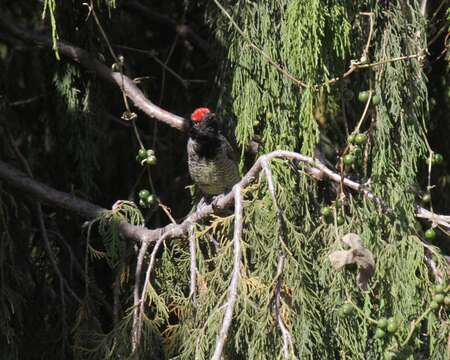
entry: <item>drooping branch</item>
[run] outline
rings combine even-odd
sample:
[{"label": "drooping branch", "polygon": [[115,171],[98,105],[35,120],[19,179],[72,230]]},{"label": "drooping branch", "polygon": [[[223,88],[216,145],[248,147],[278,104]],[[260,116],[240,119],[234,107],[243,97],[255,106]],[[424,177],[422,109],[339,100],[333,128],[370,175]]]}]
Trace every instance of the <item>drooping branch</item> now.
[{"label": "drooping branch", "polygon": [[[149,100],[130,78],[119,72],[115,72],[105,65],[93,57],[90,53],[83,49],[64,41],[57,41],[57,47],[60,55],[64,56],[81,65],[87,70],[92,72],[104,80],[116,84],[133,103],[138,108],[147,115],[172,127],[181,131],[186,131],[190,125],[184,118],[169,112],[159,107]],[[4,16],[0,16],[0,28],[16,37],[25,41],[25,42],[38,44],[51,48],[53,44],[52,40],[47,35],[40,35],[34,32],[19,28]]]},{"label": "drooping branch", "polygon": [[233,267],[230,285],[228,291],[227,301],[225,307],[225,312],[221,328],[217,337],[214,353],[211,359],[214,360],[219,360],[222,358],[222,354],[225,343],[228,336],[228,332],[231,325],[234,307],[237,300],[237,294],[240,277],[241,267],[241,255],[242,251],[241,247],[243,224],[242,189],[240,183],[235,184],[231,193],[234,198],[235,207],[234,214],[234,224],[233,247]]},{"label": "drooping branch", "polygon": [[163,234],[157,241],[152,251],[147,269],[143,287],[138,303],[139,304],[135,304],[138,310],[135,310],[133,323],[132,336],[132,341],[133,351],[137,350],[140,343],[142,333],[142,329],[144,314],[145,300],[149,285],[151,286],[150,282],[150,278],[156,259],[156,255],[160,247],[163,243],[166,238],[167,238],[167,234]]}]

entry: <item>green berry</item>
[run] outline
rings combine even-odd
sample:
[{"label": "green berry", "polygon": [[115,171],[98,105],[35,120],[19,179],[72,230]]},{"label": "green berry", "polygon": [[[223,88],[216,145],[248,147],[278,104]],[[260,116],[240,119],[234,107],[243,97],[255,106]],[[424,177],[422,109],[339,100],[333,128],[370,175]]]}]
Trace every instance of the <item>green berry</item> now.
[{"label": "green berry", "polygon": [[440,153],[435,153],[433,156],[432,164],[433,163],[437,165],[439,165],[443,163],[444,159],[443,155],[439,154]]},{"label": "green berry", "polygon": [[345,218],[343,216],[339,215],[336,220],[337,225],[340,226],[344,224],[345,224]]},{"label": "green berry", "polygon": [[428,193],[425,193],[422,197],[422,202],[425,203],[430,203],[431,199],[431,194],[427,192]]},{"label": "green berry", "polygon": [[435,292],[439,294],[440,293],[445,293],[443,292],[447,289],[446,288],[445,284],[441,283],[441,284],[436,285],[435,290]]},{"label": "green berry", "polygon": [[154,150],[150,149],[146,150],[146,157],[154,156]]},{"label": "green berry", "polygon": [[141,198],[139,201],[139,205],[142,207],[146,207],[147,205]]},{"label": "green berry", "polygon": [[140,191],[139,194],[139,198],[142,199],[147,199],[149,197],[150,193],[148,190],[144,189]]},{"label": "green berry", "polygon": [[350,134],[347,139],[347,142],[350,144],[354,144],[355,140],[355,134]]},{"label": "green berry", "polygon": [[156,196],[152,194],[150,194],[145,200],[147,204],[147,205],[151,205],[155,203],[156,201]]},{"label": "green berry", "polygon": [[325,217],[329,217],[331,215],[332,211],[330,207],[323,207],[321,210],[321,214]]},{"label": "green berry", "polygon": [[361,91],[358,95],[358,101],[363,103],[367,101],[369,97],[369,92],[367,91]]},{"label": "green berry", "polygon": [[434,297],[433,301],[434,301],[438,304],[442,304],[444,302],[444,298],[445,298],[443,294],[436,294]]},{"label": "green berry", "polygon": [[138,152],[138,157],[142,159],[146,157],[147,153],[146,149],[142,148],[140,148]]},{"label": "green berry", "polygon": [[380,328],[377,328],[377,329],[375,333],[375,338],[379,339],[383,338],[386,334],[384,330]]},{"label": "green berry", "polygon": [[372,98],[372,104],[374,105],[378,105],[381,101],[381,99],[379,95],[374,95]]},{"label": "green berry", "polygon": [[150,165],[155,165],[157,163],[157,159],[156,156],[152,155],[150,156],[148,156],[146,160],[146,163]]},{"label": "green berry", "polygon": [[380,318],[377,323],[378,328],[383,329],[385,329],[386,328],[388,324],[388,320],[387,319],[383,317],[384,318]]},{"label": "green berry", "polygon": [[273,114],[271,112],[267,112],[269,113],[266,113],[266,119],[270,121],[273,117]]},{"label": "green berry", "polygon": [[360,145],[364,144],[367,140],[367,135],[363,133],[362,133],[355,135],[355,143],[359,145]]},{"label": "green berry", "polygon": [[432,240],[436,237],[436,233],[434,229],[432,228],[425,230],[425,237],[430,240]]},{"label": "green berry", "polygon": [[398,324],[395,322],[389,322],[387,326],[387,331],[390,333],[395,333],[398,329]]},{"label": "green berry", "polygon": [[345,315],[350,315],[353,311],[354,309],[352,305],[347,303],[348,304],[344,304],[341,308],[342,314]]},{"label": "green berry", "polygon": [[344,156],[344,160],[343,160],[345,165],[348,166],[352,165],[354,163],[355,159],[354,155],[350,154],[348,154]]},{"label": "green berry", "polygon": [[334,203],[335,207],[338,208],[342,207],[343,203],[341,199],[336,199]]},{"label": "green berry", "polygon": [[438,309],[440,306],[436,301],[432,301],[429,306],[430,306],[431,309],[434,310]]}]

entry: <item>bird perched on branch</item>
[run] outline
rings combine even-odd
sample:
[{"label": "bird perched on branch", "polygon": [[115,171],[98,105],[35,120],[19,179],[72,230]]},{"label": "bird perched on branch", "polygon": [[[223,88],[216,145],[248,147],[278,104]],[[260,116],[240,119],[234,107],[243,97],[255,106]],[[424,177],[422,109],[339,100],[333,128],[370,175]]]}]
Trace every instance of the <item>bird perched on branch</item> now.
[{"label": "bird perched on branch", "polygon": [[229,142],[222,133],[221,129],[221,125],[215,114],[208,109],[203,107],[195,110],[191,115],[192,124],[189,133],[189,138],[187,146],[189,170],[191,177],[206,197],[210,197],[218,195],[230,190],[234,184],[240,181],[237,158],[235,153]]}]

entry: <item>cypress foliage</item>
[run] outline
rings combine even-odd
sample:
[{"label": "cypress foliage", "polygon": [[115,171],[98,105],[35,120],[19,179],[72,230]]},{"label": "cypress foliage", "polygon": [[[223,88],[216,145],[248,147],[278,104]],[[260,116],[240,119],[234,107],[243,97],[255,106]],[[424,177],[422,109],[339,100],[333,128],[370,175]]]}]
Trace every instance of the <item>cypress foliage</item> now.
[{"label": "cypress foliage", "polygon": [[[168,35],[161,29],[140,33],[122,3],[106,0],[94,2],[102,27],[117,52],[125,46],[145,47],[152,38],[154,49],[149,58],[166,57],[167,61],[148,65],[149,60],[127,55],[124,62],[139,76],[150,73],[150,84],[139,84],[143,90],[171,111],[185,114],[207,98],[234,134],[241,153],[241,171],[245,174],[254,158],[244,151],[256,138],[259,143],[256,157],[281,148],[318,158],[336,171],[360,183],[383,200],[383,207],[359,193],[312,177],[303,165],[280,159],[270,161],[276,201],[264,173],[244,193],[244,228],[241,241],[242,253],[236,302],[223,353],[223,359],[447,359],[448,307],[434,309],[440,273],[446,281],[448,266],[436,243],[428,244],[416,216],[417,190],[438,181],[425,161],[434,156],[426,133],[435,120],[441,128],[445,116],[432,106],[441,121],[430,119],[428,80],[423,68],[428,29],[419,1],[393,1],[301,0],[219,1],[161,5],[161,9],[180,19],[206,23],[211,42],[218,46],[211,62],[191,50],[176,50],[179,34],[168,48]],[[187,214],[190,200],[184,189],[184,143],[171,130],[137,121],[124,132],[105,122],[106,113],[124,114],[127,110],[121,95],[106,90],[101,82],[74,65],[59,59],[56,43],[61,38],[80,43],[110,66],[118,65],[93,20],[83,27],[83,5],[47,0],[41,6],[28,7],[23,13],[41,13],[47,20],[55,51],[36,61],[30,75],[24,57],[0,50],[0,85],[6,96],[0,99],[0,137],[10,139],[0,146],[0,156],[21,167],[11,139],[22,131],[28,137],[20,145],[37,178],[61,190],[76,193],[107,207],[120,198],[125,199],[85,226],[62,211],[45,210],[44,222],[50,237],[50,253],[44,244],[33,202],[0,182],[0,352],[5,359],[65,358],[84,359],[211,359],[222,327],[233,266],[233,215],[214,216],[203,224],[194,224],[189,239],[163,240],[158,251],[144,251],[146,244],[129,244],[119,237],[120,221],[156,228],[169,222],[158,204],[159,197],[172,207],[176,220]],[[348,233],[358,234],[365,251],[372,253],[376,267],[365,288],[361,283],[361,268],[353,265],[336,272],[329,255],[348,249],[343,240]],[[33,103],[21,113],[10,104],[17,94],[32,96],[32,84],[38,79],[52,96],[45,95],[45,104]],[[159,165],[144,172],[134,158],[142,142],[156,151]],[[144,291],[141,340],[135,349],[136,312],[136,292]],[[51,251],[68,284],[62,294],[49,256]],[[190,279],[192,246],[195,250],[196,291],[192,293]],[[437,88],[445,89],[446,79],[430,91],[442,106],[448,106],[448,97],[435,94]],[[155,202],[139,203],[139,189],[149,188]],[[178,72],[194,79],[207,78],[205,84],[167,76]],[[347,139],[358,134],[366,136],[358,144]],[[12,69],[22,86],[5,74]],[[358,101],[361,91],[369,91],[368,100]],[[335,79],[348,71],[350,65],[355,68],[342,79]],[[380,322],[382,318],[393,318],[385,327]],[[440,178],[440,190],[447,173],[444,169]],[[449,204],[445,192],[442,201],[434,205]]]}]

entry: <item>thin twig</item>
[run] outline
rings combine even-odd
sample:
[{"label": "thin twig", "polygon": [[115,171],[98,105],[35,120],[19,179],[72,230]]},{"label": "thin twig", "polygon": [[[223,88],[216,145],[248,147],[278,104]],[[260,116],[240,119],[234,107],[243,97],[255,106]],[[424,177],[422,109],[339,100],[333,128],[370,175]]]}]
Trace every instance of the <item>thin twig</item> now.
[{"label": "thin twig", "polygon": [[243,225],[243,210],[241,185],[238,182],[233,188],[232,193],[234,197],[234,207],[235,205],[234,218],[233,255],[234,259],[231,280],[229,288],[224,317],[220,331],[217,337],[214,354],[211,359],[214,360],[220,360],[226,340],[228,336],[228,332],[231,325],[233,314],[234,306],[237,300],[237,294],[240,277],[241,267],[241,241]]},{"label": "thin twig", "polygon": [[169,72],[175,78],[179,81],[184,88],[187,88],[189,81],[190,80],[186,80],[180,76],[177,72],[168,66],[166,62],[161,61],[151,50],[145,50],[132,47],[130,47],[122,45],[113,45],[118,48],[148,55],[164,69],[162,70]]},{"label": "thin twig", "polygon": [[136,265],[135,276],[135,282],[133,292],[133,304],[134,308],[133,313],[132,339],[131,340],[133,353],[135,352],[138,346],[140,336],[139,333],[139,303],[140,299],[139,294],[140,283],[143,261],[148,247],[151,243],[148,241],[144,241],[141,245],[138,256]]},{"label": "thin twig", "polygon": [[357,134],[359,131],[365,119],[369,109],[373,93],[372,89],[371,91],[370,89],[368,92],[368,98],[362,115],[359,122],[358,123],[353,132],[353,133]]},{"label": "thin twig", "polygon": [[245,33],[238,25],[224,7],[220,4],[218,0],[214,0],[214,2],[217,6],[222,12],[229,20],[232,25],[249,45],[249,47],[253,49],[261,55],[262,55],[264,59],[283,75],[291,81],[294,85],[305,88],[308,87],[306,83],[298,79],[278,64],[267,54],[254,43],[251,40]]},{"label": "thin twig", "polygon": [[151,286],[150,277],[155,263],[156,255],[160,247],[163,243],[167,236],[163,234],[156,243],[152,251],[149,264],[147,268],[146,275],[144,282],[144,284],[139,301],[139,309],[137,318],[136,327],[133,326],[133,331],[136,335],[134,346],[135,346],[134,351],[138,348],[140,341],[142,333],[142,329],[144,310],[146,294],[149,286]]},{"label": "thin twig", "polygon": [[329,80],[319,85],[316,85],[316,88],[320,88],[322,86],[327,86],[335,83],[349,76],[358,69],[363,67],[368,58],[370,46],[373,34],[374,28],[374,13],[370,12],[371,13],[360,13],[360,15],[367,16],[369,17],[370,23],[369,33],[366,44],[359,61],[353,60],[351,61],[349,69],[343,74],[339,76]]},{"label": "thin twig", "polygon": [[192,225],[189,230],[189,240],[190,262],[190,287],[189,296],[192,300],[193,305],[196,306],[197,284],[197,275],[198,269],[197,271],[196,256],[196,240],[194,232],[194,225]]}]

